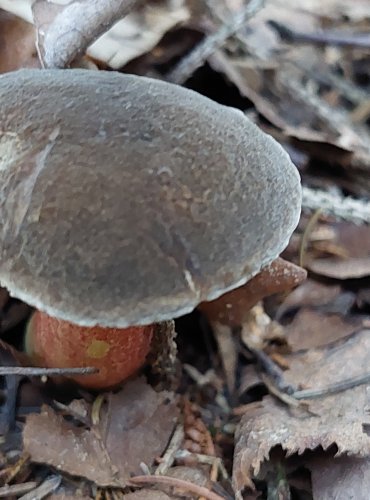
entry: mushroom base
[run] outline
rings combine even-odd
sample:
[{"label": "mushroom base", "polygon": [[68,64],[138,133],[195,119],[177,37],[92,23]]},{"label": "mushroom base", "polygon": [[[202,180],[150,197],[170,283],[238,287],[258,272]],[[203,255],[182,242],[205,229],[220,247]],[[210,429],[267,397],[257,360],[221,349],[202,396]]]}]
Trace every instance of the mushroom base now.
[{"label": "mushroom base", "polygon": [[145,363],[146,358],[149,352],[154,329],[154,325],[129,327],[124,329],[98,327],[83,327],[50,316],[37,310],[31,318],[27,327],[25,342],[25,349],[35,366],[54,368],[95,367],[100,370],[97,374],[73,376],[68,377],[85,388],[94,389],[106,389],[117,385],[137,372]]}]

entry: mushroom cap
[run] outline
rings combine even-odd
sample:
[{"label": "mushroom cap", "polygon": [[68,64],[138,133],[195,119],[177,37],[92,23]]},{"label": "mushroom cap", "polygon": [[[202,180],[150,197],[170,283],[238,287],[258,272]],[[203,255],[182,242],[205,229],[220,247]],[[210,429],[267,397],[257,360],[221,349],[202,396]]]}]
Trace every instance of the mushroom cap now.
[{"label": "mushroom cap", "polygon": [[281,146],[252,123],[238,110],[220,105],[190,90],[162,81],[110,72],[81,70],[21,70],[0,76],[0,281],[12,295],[53,316],[84,326],[124,327],[161,321],[190,312],[199,302],[216,298],[225,292],[243,284],[281,253],[298,222],[301,202],[300,175]]}]

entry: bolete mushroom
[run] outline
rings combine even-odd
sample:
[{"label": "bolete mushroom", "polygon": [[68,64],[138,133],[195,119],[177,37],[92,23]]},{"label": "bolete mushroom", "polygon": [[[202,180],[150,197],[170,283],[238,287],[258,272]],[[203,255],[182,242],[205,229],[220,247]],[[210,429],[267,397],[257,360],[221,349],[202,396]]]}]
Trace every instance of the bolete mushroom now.
[{"label": "bolete mushroom", "polygon": [[[0,76],[0,199],[1,207],[0,240],[0,283],[16,296],[54,319],[59,326],[64,321],[83,327],[123,329],[134,326],[148,325],[188,313],[201,302],[213,299],[245,283],[281,253],[298,222],[301,199],[300,179],[296,169],[280,145],[254,125],[240,111],[220,105],[192,91],[166,82],[112,72],[79,70],[22,70]],[[76,342],[77,329],[66,329],[69,344]],[[127,333],[123,330],[113,335],[124,338]],[[80,362],[95,366],[92,358]]]}]

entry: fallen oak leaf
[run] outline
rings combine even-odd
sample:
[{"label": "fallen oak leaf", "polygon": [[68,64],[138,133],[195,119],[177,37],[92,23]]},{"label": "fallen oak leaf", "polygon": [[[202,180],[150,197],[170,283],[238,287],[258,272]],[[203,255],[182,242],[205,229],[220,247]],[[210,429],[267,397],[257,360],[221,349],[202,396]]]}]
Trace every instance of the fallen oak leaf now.
[{"label": "fallen oak leaf", "polygon": [[358,500],[367,500],[369,496],[370,484],[370,458],[359,458],[343,456],[333,460],[332,457],[314,458],[308,462],[307,466],[311,471],[311,476],[313,492],[313,499],[323,498],[328,499],[352,498]]},{"label": "fallen oak leaf", "polygon": [[77,427],[47,406],[43,406],[41,414],[32,414],[26,420],[23,435],[24,446],[34,462],[45,463],[69,474],[84,477],[103,487],[124,487],[131,475],[140,472],[140,463],[144,462],[149,465],[163,452],[171,435],[178,416],[178,411],[174,395],[165,391],[157,393],[140,378],[127,384],[119,393],[107,395],[107,405],[102,407],[100,417],[91,428]]},{"label": "fallen oak leaf", "polygon": [[163,36],[178,24],[189,19],[190,14],[185,2],[175,3],[165,0],[154,4],[135,0],[116,0],[108,2],[103,0],[87,0],[73,1],[63,5],[58,1],[38,0],[32,4],[33,20],[38,32],[39,51],[47,67],[57,65],[62,67],[77,56],[82,55],[86,49],[89,56],[108,65],[114,69],[119,69],[125,64],[153,49]]},{"label": "fallen oak leaf", "polygon": [[342,259],[335,258],[319,259],[315,259],[306,266],[313,272],[320,275],[341,280],[350,279],[362,278],[370,275],[370,257],[352,257],[354,258]]},{"label": "fallen oak leaf", "polygon": [[[306,450],[312,450],[320,446],[325,450],[334,445],[338,448],[337,456],[346,453],[360,458],[370,455],[370,438],[367,432],[369,421],[367,409],[369,404],[367,386],[359,386],[346,391],[309,401],[308,408],[310,414],[299,408],[288,408],[269,396],[257,404],[244,408],[245,412],[237,430],[233,474],[233,481],[235,489],[238,493],[246,487],[253,488],[253,479],[258,477],[264,461],[269,459],[270,450],[279,445],[289,455],[296,453],[301,454]],[[323,348],[311,349],[303,353],[298,353],[287,356],[290,368],[284,373],[286,382],[306,387],[320,388],[367,372],[370,354],[370,341],[369,330],[363,330],[346,339]]]}]

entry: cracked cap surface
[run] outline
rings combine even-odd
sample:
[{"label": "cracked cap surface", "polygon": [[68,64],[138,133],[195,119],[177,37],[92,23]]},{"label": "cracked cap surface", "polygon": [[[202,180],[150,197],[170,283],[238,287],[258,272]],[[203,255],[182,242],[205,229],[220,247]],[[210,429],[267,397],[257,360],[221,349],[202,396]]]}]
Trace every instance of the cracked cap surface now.
[{"label": "cracked cap surface", "polygon": [[301,199],[300,179],[296,169],[280,145],[250,122],[240,111],[222,106],[192,91],[160,81],[110,72],[81,70],[23,70],[0,76],[0,282],[15,296],[51,315],[79,324],[123,327],[154,322],[176,317],[190,311],[201,301],[213,299],[225,292],[243,284],[281,253],[298,222]]}]

